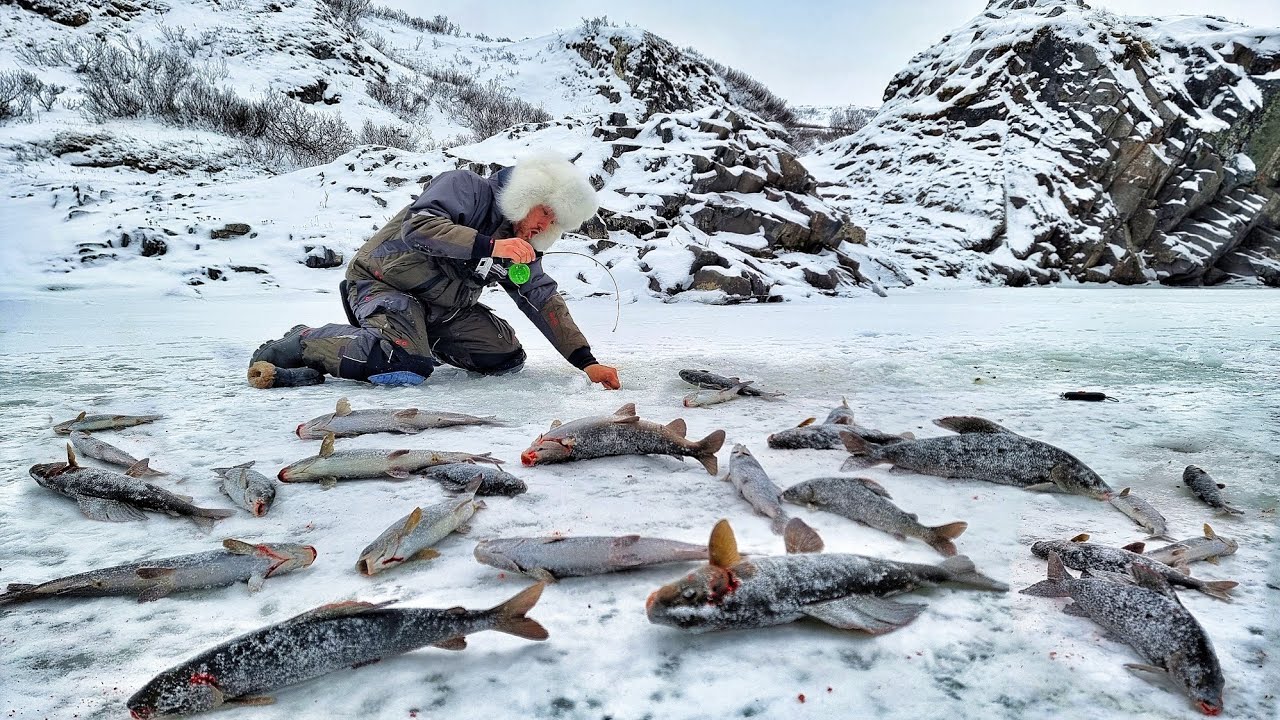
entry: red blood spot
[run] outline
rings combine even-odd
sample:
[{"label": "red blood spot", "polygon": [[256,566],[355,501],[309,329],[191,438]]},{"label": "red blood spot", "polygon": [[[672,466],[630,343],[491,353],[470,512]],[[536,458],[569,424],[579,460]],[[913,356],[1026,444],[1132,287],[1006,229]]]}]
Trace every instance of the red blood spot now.
[{"label": "red blood spot", "polygon": [[1222,707],[1220,706],[1216,706],[1204,701],[1199,701],[1198,704],[1200,711],[1206,715],[1215,716],[1221,713]]},{"label": "red blood spot", "polygon": [[831,687],[827,687],[827,691],[828,693],[832,693],[833,692],[833,688]]},{"label": "red blood spot", "polygon": [[295,434],[299,437],[301,437],[301,433],[305,423],[300,423],[297,427],[295,431]]},{"label": "red blood spot", "polygon": [[287,475],[287,468],[282,468],[279,472],[277,477],[279,481],[284,482],[289,482]]},{"label": "red blood spot", "polygon": [[527,450],[521,454],[521,463],[525,466],[534,466],[537,461],[537,453],[533,450]]},{"label": "red blood spot", "polygon": [[498,576],[499,578],[500,579],[505,579],[505,572],[500,572]]},{"label": "red blood spot", "polygon": [[1056,651],[1050,651],[1049,654],[1050,659],[1056,659],[1057,653]]},{"label": "red blood spot", "polygon": [[194,685],[208,685],[216,688],[218,685],[218,681],[216,677],[211,674],[205,673],[193,673],[189,680],[189,684]]},{"label": "red blood spot", "polygon": [[799,702],[803,704],[804,703],[806,702],[806,698],[804,694],[802,693],[800,694],[799,694],[797,698]]}]

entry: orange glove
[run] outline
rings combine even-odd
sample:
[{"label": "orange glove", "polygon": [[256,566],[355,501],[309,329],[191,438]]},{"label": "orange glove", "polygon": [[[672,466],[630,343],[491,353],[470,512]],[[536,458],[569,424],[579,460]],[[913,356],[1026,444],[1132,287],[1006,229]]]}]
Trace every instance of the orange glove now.
[{"label": "orange glove", "polygon": [[600,364],[594,364],[585,368],[585,372],[593,383],[599,383],[604,387],[608,389],[615,390],[620,389],[621,386],[617,370],[613,367]]}]

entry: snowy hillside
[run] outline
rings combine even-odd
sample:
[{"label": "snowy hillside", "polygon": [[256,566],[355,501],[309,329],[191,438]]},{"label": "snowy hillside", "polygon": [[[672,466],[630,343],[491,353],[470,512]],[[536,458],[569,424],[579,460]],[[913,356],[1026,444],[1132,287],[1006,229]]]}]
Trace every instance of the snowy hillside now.
[{"label": "snowy hillside", "polygon": [[1077,0],[992,0],[985,12],[920,55],[892,80],[879,115],[861,132],[821,148],[803,160],[823,184],[822,195],[849,212],[867,230],[869,244],[893,253],[922,278],[940,274],[1019,284],[1067,279],[1129,283],[1210,284],[1234,278],[1253,278],[1280,285],[1280,194],[1280,28],[1249,28],[1217,18],[1128,18],[1089,8]]}]

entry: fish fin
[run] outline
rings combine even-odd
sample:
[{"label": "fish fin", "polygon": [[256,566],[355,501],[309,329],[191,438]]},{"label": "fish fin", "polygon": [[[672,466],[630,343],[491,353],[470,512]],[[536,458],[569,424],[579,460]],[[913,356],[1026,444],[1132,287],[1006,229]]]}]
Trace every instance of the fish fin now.
[{"label": "fish fin", "polygon": [[432,646],[442,649],[454,651],[461,651],[466,649],[467,645],[465,637],[459,636],[435,644]]},{"label": "fish fin", "polygon": [[1026,486],[1022,489],[1031,492],[1060,493],[1064,491],[1056,484],[1052,482],[1044,482]]},{"label": "fish fin", "polygon": [[1215,565],[1220,564],[1220,560],[1218,556],[1212,556],[1204,559],[1208,562]]},{"label": "fish fin", "polygon": [[1059,554],[1051,552],[1048,557],[1047,575],[1048,579],[1032,585],[1020,591],[1021,594],[1044,597],[1064,597],[1070,595],[1065,582],[1071,579],[1071,575],[1067,572]]},{"label": "fish fin", "polygon": [[629,568],[644,564],[644,558],[637,554],[634,547],[641,537],[636,534],[632,534],[615,538],[610,545],[609,554],[609,562],[611,566],[622,568]]},{"label": "fish fin", "polygon": [[1090,535],[1086,533],[1081,533],[1071,538],[1070,542],[1077,543],[1081,543],[1086,542],[1090,539]]},{"label": "fish fin", "polygon": [[695,444],[695,459],[699,461],[710,475],[718,475],[718,462],[716,455],[724,444],[726,435],[724,430],[716,430]]},{"label": "fish fin", "polygon": [[406,479],[410,477],[410,473],[405,470],[397,468],[391,468],[385,473],[389,476],[396,479]]},{"label": "fish fin", "polygon": [[420,550],[410,557],[408,560],[428,561],[440,557],[440,552],[433,548],[425,548]]},{"label": "fish fin", "polygon": [[816,422],[816,417],[809,417],[804,420],[795,427],[798,428],[802,428],[810,425]]},{"label": "fish fin", "polygon": [[708,548],[710,564],[727,569],[732,567],[742,560],[737,548],[736,538],[728,521],[722,518],[713,529],[709,541]]},{"label": "fish fin", "polygon": [[422,516],[422,511],[420,507],[416,507],[403,519],[401,528],[396,532],[402,539],[411,533],[417,527],[421,520]]},{"label": "fish fin", "polygon": [[276,700],[273,696],[241,696],[234,698],[227,698],[223,701],[227,704],[245,706],[263,706],[275,704]]},{"label": "fish fin", "polygon": [[334,416],[339,417],[343,417],[351,414],[352,408],[347,397],[342,397],[337,402],[335,407]]},{"label": "fish fin", "polygon": [[950,557],[957,555],[957,548],[952,541],[967,530],[967,522],[959,521],[930,528],[931,533],[929,538],[926,542],[940,554]]},{"label": "fish fin", "polygon": [[387,606],[397,601],[391,600],[378,603],[373,603],[358,601],[346,601],[327,604],[311,609],[282,622],[281,625],[287,625],[314,620],[352,616]]},{"label": "fish fin", "polygon": [[687,434],[687,426],[685,422],[682,418],[677,418],[665,425],[665,428],[669,430],[679,437],[684,438]]},{"label": "fish fin", "polygon": [[1118,497],[1127,497],[1130,495],[1131,487],[1124,487],[1118,495]]},{"label": "fish fin", "polygon": [[614,416],[635,416],[637,413],[635,403],[628,403],[614,412]]},{"label": "fish fin", "polygon": [[905,440],[915,440],[916,438],[915,434],[909,431],[898,434],[900,435],[898,436]]},{"label": "fish fin", "polygon": [[66,447],[67,453],[67,464],[69,468],[74,468],[79,467],[76,461],[76,455],[72,444],[68,443]]},{"label": "fish fin", "polygon": [[470,524],[461,524],[454,529],[454,533],[462,535],[466,535],[470,533],[473,529]]},{"label": "fish fin", "polygon": [[211,530],[216,522],[222,520],[235,514],[235,510],[229,510],[206,508],[195,508],[196,513],[186,516],[190,519],[200,528],[207,532]]},{"label": "fish fin", "polygon": [[86,496],[74,496],[83,514],[92,520],[115,522],[128,522],[146,520],[146,513],[132,506],[122,502],[101,498]]},{"label": "fish fin", "polygon": [[1214,598],[1230,602],[1233,597],[1228,592],[1239,585],[1237,581],[1209,581],[1203,583],[1203,585],[1197,589],[1201,592]]},{"label": "fish fin", "polygon": [[194,498],[193,496],[175,493],[173,493],[173,496],[187,503],[194,503]]},{"label": "fish fin", "polygon": [[1075,602],[1071,602],[1063,606],[1062,611],[1065,614],[1077,617],[1091,618],[1091,617],[1087,610],[1081,605]]},{"label": "fish fin", "polygon": [[331,489],[337,485],[338,479],[332,476],[319,478],[318,483],[323,490],[327,490]]},{"label": "fish fin", "polygon": [[1122,547],[1122,549],[1131,552],[1138,554],[1143,554],[1145,551],[1145,543],[1139,541],[1131,543]]},{"label": "fish fin", "polygon": [[155,601],[170,595],[174,589],[172,581],[150,585],[141,591],[137,599],[137,603],[143,603]]},{"label": "fish fin", "polygon": [[87,411],[81,411],[76,418],[76,422],[83,421],[87,416]]},{"label": "fish fin", "polygon": [[1148,673],[1162,678],[1167,677],[1167,672],[1165,669],[1152,665],[1137,663],[1126,663],[1122,666],[1134,673]]},{"label": "fish fin", "polygon": [[1130,566],[1131,579],[1130,583],[1173,599],[1177,600],[1176,594],[1167,579],[1158,571],[1147,566],[1136,563]]},{"label": "fish fin", "polygon": [[531,577],[543,584],[551,584],[557,582],[558,578],[547,569],[539,567],[533,567],[529,568],[521,568],[522,573]]},{"label": "fish fin", "polygon": [[1008,591],[1009,585],[979,573],[971,559],[963,555],[956,555],[943,561],[939,566],[948,576],[949,581],[966,585],[970,587],[998,591]]},{"label": "fish fin", "polygon": [[888,491],[881,485],[877,482],[868,478],[859,477],[854,479],[875,494],[888,499],[892,499],[892,497]]},{"label": "fish fin", "polygon": [[560,427],[564,423],[559,419],[553,419],[550,425],[550,429],[554,430]]},{"label": "fish fin", "polygon": [[786,523],[783,535],[787,554],[799,554],[820,553],[824,547],[824,542],[818,533],[799,518],[792,518]]},{"label": "fish fin", "polygon": [[807,606],[802,609],[803,613],[830,626],[846,630],[857,630],[876,635],[887,633],[907,625],[919,616],[926,606],[922,604],[904,603],[872,596],[855,595],[848,597]]},{"label": "fish fin", "polygon": [[1225,503],[1223,504],[1219,510],[1227,514],[1238,515],[1242,515],[1246,513],[1240,509]]},{"label": "fish fin", "polygon": [[1220,489],[1224,489],[1228,486],[1227,485],[1223,483],[1216,483],[1217,488]]},{"label": "fish fin", "polygon": [[992,421],[983,418],[971,416],[949,416],[933,420],[933,425],[961,434],[974,434],[978,433],[985,434],[1008,433],[1013,434],[1009,430]]},{"label": "fish fin", "polygon": [[631,424],[640,422],[640,418],[634,414],[632,415],[613,415],[607,419],[608,422],[616,424]]},{"label": "fish fin", "polygon": [[407,449],[399,449],[390,452],[387,456],[388,459],[393,459],[398,458],[410,453],[411,451]]},{"label": "fish fin", "polygon": [[464,487],[464,494],[468,495],[472,498],[474,498],[483,483],[484,478],[483,473],[479,473]]},{"label": "fish fin", "polygon": [[545,585],[538,583],[527,588],[503,603],[491,609],[490,612],[496,614],[495,630],[531,640],[545,640],[550,636],[545,628],[536,621],[525,616],[539,600]]},{"label": "fish fin", "polygon": [[136,478],[142,477],[150,473],[149,458],[145,458],[138,461],[127,469],[124,474],[129,477]]},{"label": "fish fin", "polygon": [[155,579],[171,577],[176,573],[175,569],[171,567],[156,567],[149,566],[145,567],[141,567],[135,570],[135,574],[140,578],[145,579]]},{"label": "fish fin", "polygon": [[265,583],[266,577],[264,574],[258,573],[254,573],[247,579],[247,587],[250,594],[255,593],[262,589]]},{"label": "fish fin", "polygon": [[328,457],[334,453],[334,442],[336,435],[332,432],[327,432],[323,438],[321,447],[318,453],[319,457]]},{"label": "fish fin", "polygon": [[[420,414],[420,410],[417,408],[407,408],[396,411],[391,415],[399,420],[407,420],[415,418]],[[415,434],[418,430],[418,428],[412,428],[410,432]]]}]

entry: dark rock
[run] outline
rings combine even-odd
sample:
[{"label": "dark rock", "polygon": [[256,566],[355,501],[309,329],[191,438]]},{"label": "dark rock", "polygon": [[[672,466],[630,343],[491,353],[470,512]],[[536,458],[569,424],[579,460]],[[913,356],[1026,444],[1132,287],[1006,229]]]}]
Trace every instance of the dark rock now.
[{"label": "dark rock", "polygon": [[714,251],[695,245],[690,245],[686,248],[693,254],[694,259],[690,267],[689,273],[696,276],[699,271],[706,267],[710,267],[714,266],[728,269],[730,265],[729,261]]},{"label": "dark rock", "polygon": [[828,270],[825,274],[817,272],[808,268],[802,270],[805,281],[814,287],[824,290],[835,290],[839,284],[840,279],[840,275],[838,271],[834,269]]},{"label": "dark rock", "polygon": [[225,239],[243,236],[249,234],[251,228],[248,224],[240,223],[227,223],[222,228],[211,231],[210,235],[211,239]]},{"label": "dark rock", "polygon": [[595,215],[590,218],[579,228],[579,232],[594,240],[603,240],[609,238],[609,230],[599,216]]},{"label": "dark rock", "polygon": [[234,272],[241,273],[264,274],[268,274],[267,270],[255,266],[239,265],[232,265],[228,267]]},{"label": "dark rock", "polygon": [[167,244],[164,240],[149,234],[141,240],[140,247],[140,255],[144,257],[163,256],[167,251]]},{"label": "dark rock", "polygon": [[694,276],[691,289],[702,291],[722,291],[728,295],[740,299],[753,297],[753,283],[746,270],[737,275],[728,275],[710,267],[703,267]]},{"label": "dark rock", "polygon": [[316,246],[309,250],[306,258],[302,261],[307,267],[319,269],[341,267],[344,263],[344,255],[324,246]]}]

